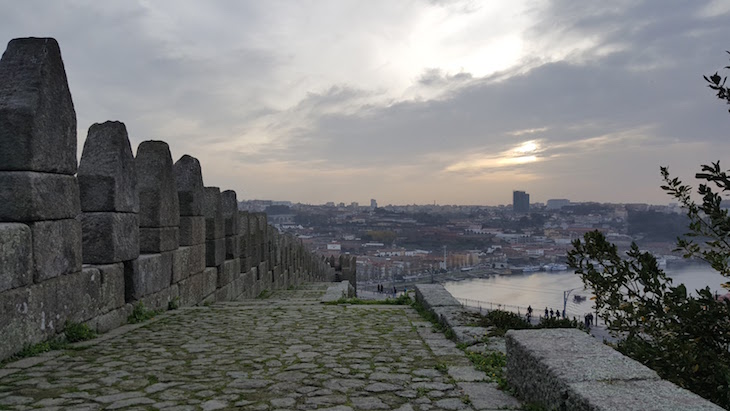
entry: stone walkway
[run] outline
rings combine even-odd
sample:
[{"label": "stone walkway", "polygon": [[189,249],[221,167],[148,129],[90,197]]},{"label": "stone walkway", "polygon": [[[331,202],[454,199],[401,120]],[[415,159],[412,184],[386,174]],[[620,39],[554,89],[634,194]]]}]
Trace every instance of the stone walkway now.
[{"label": "stone walkway", "polygon": [[21,410],[39,408],[50,410],[206,410],[229,409],[258,410],[398,410],[519,409],[520,403],[483,381],[484,374],[475,370],[460,350],[409,307],[382,305],[324,306],[317,301],[328,285],[312,284],[296,290],[275,292],[270,298],[179,309],[144,324],[125,326],[88,343],[78,344],[76,349],[53,352],[12,363],[0,369],[0,409]]}]

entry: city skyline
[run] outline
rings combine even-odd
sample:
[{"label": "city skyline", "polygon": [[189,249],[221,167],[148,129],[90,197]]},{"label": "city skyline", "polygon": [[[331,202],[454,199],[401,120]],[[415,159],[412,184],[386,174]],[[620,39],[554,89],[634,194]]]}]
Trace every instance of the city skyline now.
[{"label": "city skyline", "polygon": [[261,198],[315,204],[376,200],[381,204],[510,204],[513,190],[525,190],[538,202],[562,198],[581,201],[665,204],[673,201],[660,190],[659,166],[664,165],[690,185],[701,164],[719,160],[725,170],[730,163],[717,156],[730,152],[726,131],[730,115],[701,79],[727,65],[730,3],[719,1],[634,1],[602,2],[536,1],[492,2],[427,0],[403,2],[324,1],[307,4],[297,2],[77,1],[44,2],[0,0],[0,42],[26,36],[50,36],[59,39],[78,118],[79,154],[90,124],[111,120],[125,121],[134,150],[143,139],[167,140],[175,160],[190,152],[202,161],[205,185],[233,188],[242,200]]}]

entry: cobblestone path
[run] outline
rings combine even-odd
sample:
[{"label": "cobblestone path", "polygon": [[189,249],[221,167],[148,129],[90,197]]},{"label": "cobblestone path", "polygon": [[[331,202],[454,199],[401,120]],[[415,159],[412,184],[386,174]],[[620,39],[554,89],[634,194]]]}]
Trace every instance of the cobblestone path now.
[{"label": "cobblestone path", "polygon": [[38,408],[64,410],[206,410],[229,409],[258,410],[361,410],[518,409],[520,403],[482,381],[485,374],[475,371],[465,356],[410,307],[381,305],[321,305],[318,300],[327,284],[312,284],[293,291],[278,291],[267,299],[217,304],[207,307],[185,308],[170,312],[144,324],[123,327],[74,349],[53,352],[12,363],[0,369],[0,409],[21,410]]}]

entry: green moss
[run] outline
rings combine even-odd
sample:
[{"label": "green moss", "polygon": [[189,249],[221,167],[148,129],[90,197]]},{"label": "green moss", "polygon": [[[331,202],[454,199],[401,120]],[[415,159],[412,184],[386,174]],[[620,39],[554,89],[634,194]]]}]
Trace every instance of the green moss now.
[{"label": "green moss", "polygon": [[385,300],[365,300],[357,298],[341,298],[335,301],[326,302],[323,304],[330,305],[340,305],[344,304],[353,305],[411,305],[413,302],[408,295],[402,295],[395,299],[389,298]]}]

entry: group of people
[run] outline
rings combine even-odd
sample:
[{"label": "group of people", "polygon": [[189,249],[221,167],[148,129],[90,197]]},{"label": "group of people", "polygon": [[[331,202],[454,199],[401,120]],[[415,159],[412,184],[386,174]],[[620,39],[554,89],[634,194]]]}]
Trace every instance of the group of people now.
[{"label": "group of people", "polygon": [[[544,312],[545,318],[555,318],[559,319],[562,318],[560,317],[565,318],[565,317],[564,313],[561,313],[561,311],[557,309],[556,310],[550,309],[546,307]],[[527,307],[527,312],[526,316],[528,321],[530,321],[532,316],[533,310],[531,306],[531,305]]]},{"label": "group of people", "polygon": [[[559,319],[562,318],[566,318],[565,313],[563,313],[559,310],[548,309],[546,306],[544,313],[545,318],[555,318]],[[591,313],[589,313],[584,316],[584,323],[586,328],[589,329],[593,326],[594,315]],[[533,313],[533,309],[530,304],[527,308],[526,318],[529,323]],[[574,322],[576,317],[573,317]]]},{"label": "group of people", "polygon": [[[377,292],[382,293],[384,293],[385,292],[383,284],[378,284],[377,287]],[[394,294],[397,294],[397,288],[394,286],[392,290],[393,295]],[[408,291],[406,290],[408,289],[404,288],[404,292]]]},{"label": "group of people", "polygon": [[584,323],[586,328],[590,329],[593,324],[593,321],[594,317],[592,313],[589,313],[584,316]]}]

